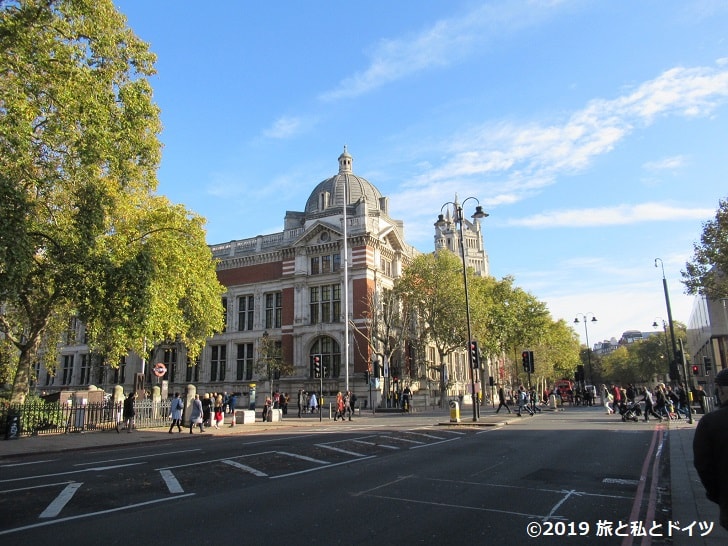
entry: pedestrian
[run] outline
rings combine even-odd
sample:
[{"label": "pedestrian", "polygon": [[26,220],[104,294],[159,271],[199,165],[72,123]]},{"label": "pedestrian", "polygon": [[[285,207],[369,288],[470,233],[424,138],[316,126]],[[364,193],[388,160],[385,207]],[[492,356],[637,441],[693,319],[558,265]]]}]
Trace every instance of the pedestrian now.
[{"label": "pedestrian", "polygon": [[300,418],[302,414],[302,410],[305,411],[306,397],[306,393],[302,390],[304,389],[299,389],[298,394],[297,402],[298,416]]},{"label": "pedestrian", "polygon": [[704,415],[706,412],[706,406],[705,402],[706,394],[703,389],[702,385],[698,385],[695,391],[695,397],[700,407],[700,412]]},{"label": "pedestrian", "polygon": [[315,393],[311,393],[311,395],[309,400],[309,404],[310,412],[314,414],[318,406],[316,395]]},{"label": "pedestrian", "polygon": [[403,408],[404,412],[409,412],[410,410],[410,401],[412,393],[410,388],[408,384],[404,389],[402,393],[402,400]]},{"label": "pedestrian", "polygon": [[538,411],[540,414],[542,411],[538,404],[538,399],[535,387],[531,387],[530,394],[530,404],[531,408],[534,412]]},{"label": "pedestrian", "polygon": [[200,399],[199,394],[195,394],[195,398],[192,402],[192,407],[190,415],[190,433],[192,435],[194,426],[198,425],[201,433],[205,432],[203,421],[203,410],[202,403]]},{"label": "pedestrian", "polygon": [[123,407],[123,414],[125,425],[127,432],[131,433],[133,428],[135,427],[135,403],[136,393],[131,391],[126,399],[125,399]]},{"label": "pedestrian", "polygon": [[219,425],[223,423],[224,419],[224,399],[222,394],[218,394],[215,400],[214,405],[214,428],[219,429]]},{"label": "pedestrian", "polygon": [[499,405],[495,413],[499,413],[500,409],[504,406],[510,415],[511,411],[507,403],[505,393],[503,387],[499,384],[497,384],[498,390]]},{"label": "pedestrian", "polygon": [[335,410],[334,421],[338,421],[336,420],[340,417],[343,422],[344,420],[344,401],[342,393],[339,391],[336,396],[335,405]]},{"label": "pedestrian", "polygon": [[203,398],[201,402],[203,412],[202,416],[203,420],[203,425],[207,426],[211,426],[211,421],[213,402],[209,393],[205,393]]},{"label": "pedestrian", "polygon": [[287,411],[289,400],[289,395],[286,393],[282,393],[280,396],[280,404],[282,411],[282,415],[287,415]]},{"label": "pedestrian", "polygon": [[722,369],[715,377],[715,383],[720,405],[719,409],[703,416],[699,421],[695,431],[693,442],[694,465],[705,489],[707,498],[711,501],[719,505],[720,513],[719,521],[721,526],[728,530],[728,463],[728,404],[728,369]]},{"label": "pedestrian", "polygon": [[267,396],[266,396],[262,412],[262,419],[264,422],[267,420],[269,412],[273,411],[272,410],[272,401],[271,397]]},{"label": "pedestrian", "polygon": [[654,405],[654,401],[653,396],[649,388],[643,388],[643,400],[645,404],[644,417],[644,422],[649,421],[649,415],[653,415],[653,416],[658,418],[661,423],[662,417],[657,413],[655,412]]},{"label": "pedestrian", "polygon": [[237,397],[236,393],[232,393],[229,397],[229,410],[231,414],[231,422],[230,427],[234,427],[236,424],[236,413]]},{"label": "pedestrian", "polygon": [[182,433],[181,423],[184,404],[180,397],[179,392],[175,392],[174,397],[171,403],[170,410],[172,421],[169,431],[170,434],[173,433],[173,429],[176,425],[179,432]]},{"label": "pedestrian", "polygon": [[348,417],[348,421],[352,421],[353,410],[352,409],[353,400],[353,395],[351,391],[347,391],[344,396],[344,414],[342,417],[342,421],[344,416]]},{"label": "pedestrian", "polygon": [[525,390],[523,386],[519,386],[517,402],[518,405],[517,410],[517,414],[519,417],[522,416],[522,411],[524,410],[528,412],[532,417],[535,413],[529,408],[528,403],[528,395]]},{"label": "pedestrian", "polygon": [[603,404],[608,415],[615,413],[614,408],[612,405],[614,399],[613,395],[609,391],[609,389],[603,383],[601,387],[602,392]]}]

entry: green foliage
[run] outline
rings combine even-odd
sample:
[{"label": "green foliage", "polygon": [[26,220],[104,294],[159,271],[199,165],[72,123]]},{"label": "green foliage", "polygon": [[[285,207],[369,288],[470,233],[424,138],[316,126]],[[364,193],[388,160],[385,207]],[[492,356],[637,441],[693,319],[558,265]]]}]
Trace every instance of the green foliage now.
[{"label": "green foliage", "polygon": [[158,137],[161,125],[148,77],[154,74],[155,55],[131,31],[110,0],[21,0],[0,4],[0,274],[1,330],[20,352],[14,376],[14,398],[19,401],[27,394],[32,364],[44,340],[48,349],[57,343],[55,323],[64,324],[74,314],[88,324],[92,345],[114,365],[121,354],[161,341],[180,339],[187,344],[192,358],[199,352],[206,338],[223,325],[220,299],[223,289],[217,281],[210,252],[205,243],[203,219],[155,194],[161,147]]},{"label": "green foliage", "polygon": [[686,262],[686,270],[682,272],[683,281],[689,294],[705,294],[709,299],[716,300],[728,296],[728,200],[720,200],[718,209],[714,220],[704,223],[700,243],[694,243],[694,253],[692,262]]}]

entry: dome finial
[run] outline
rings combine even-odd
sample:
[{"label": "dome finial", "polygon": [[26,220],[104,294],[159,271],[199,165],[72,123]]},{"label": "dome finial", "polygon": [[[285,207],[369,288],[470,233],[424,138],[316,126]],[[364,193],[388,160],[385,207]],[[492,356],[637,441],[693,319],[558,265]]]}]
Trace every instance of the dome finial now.
[{"label": "dome finial", "polygon": [[339,165],[339,173],[353,173],[352,168],[353,158],[348,152],[347,146],[344,144],[344,150],[342,154],[338,157]]}]

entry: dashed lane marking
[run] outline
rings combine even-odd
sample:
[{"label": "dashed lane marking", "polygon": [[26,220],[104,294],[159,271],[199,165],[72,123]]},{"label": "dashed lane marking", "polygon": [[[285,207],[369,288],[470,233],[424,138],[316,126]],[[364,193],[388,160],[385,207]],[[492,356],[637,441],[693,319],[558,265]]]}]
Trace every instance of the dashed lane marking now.
[{"label": "dashed lane marking", "polygon": [[56,517],[71,499],[79,488],[81,487],[82,483],[78,482],[69,483],[38,517],[43,518],[52,518]]}]

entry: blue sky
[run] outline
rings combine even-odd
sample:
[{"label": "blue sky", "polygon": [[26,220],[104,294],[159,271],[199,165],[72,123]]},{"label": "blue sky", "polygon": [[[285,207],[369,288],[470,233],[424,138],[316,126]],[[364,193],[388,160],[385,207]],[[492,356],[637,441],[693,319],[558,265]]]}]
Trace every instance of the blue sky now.
[{"label": "blue sky", "polygon": [[[354,159],[353,169],[390,198],[390,215],[404,221],[407,241],[425,253],[433,250],[434,223],[444,202],[475,196],[490,214],[483,226],[493,276],[514,275],[516,284],[546,303],[554,318],[572,321],[580,313],[598,317],[588,328],[590,344],[632,329],[650,331],[652,322],[667,319],[659,257],[668,281],[674,319],[687,322],[692,303],[680,282],[680,273],[720,199],[728,197],[728,32],[728,3],[721,0],[380,1],[340,2],[318,0],[265,2],[227,0],[205,4],[186,1],[115,0],[135,32],[158,54],[157,74],[151,81],[162,113],[164,150],[157,191],[206,217],[209,244],[281,231],[286,210],[301,211],[314,186],[337,172],[337,159],[345,144]],[[465,204],[465,214],[473,214],[474,200]],[[584,342],[584,327],[574,326]]]}]

